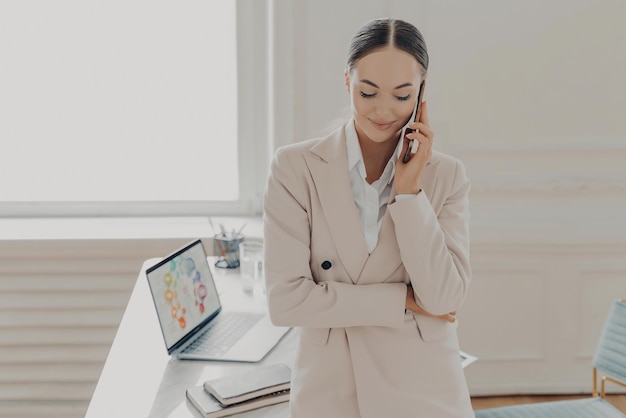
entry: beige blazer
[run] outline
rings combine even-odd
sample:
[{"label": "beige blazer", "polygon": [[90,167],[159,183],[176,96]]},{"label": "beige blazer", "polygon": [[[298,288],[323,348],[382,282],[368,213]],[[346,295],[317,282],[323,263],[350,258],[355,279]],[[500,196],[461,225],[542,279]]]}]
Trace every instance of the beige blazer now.
[{"label": "beige blazer", "polygon": [[377,246],[369,255],[349,183],[345,131],[343,126],[329,136],[287,146],[278,150],[272,164],[264,203],[265,273],[270,317],[276,325],[298,327],[300,332],[292,378],[290,409],[292,418],[379,418],[384,417],[465,418],[474,416],[460,360],[455,324],[405,312],[406,283],[412,283],[418,303],[431,313],[442,314],[457,310],[461,307],[470,282],[468,196],[470,184],[461,161],[435,151],[421,177],[422,192],[415,197],[395,202],[393,189],[383,221]]}]

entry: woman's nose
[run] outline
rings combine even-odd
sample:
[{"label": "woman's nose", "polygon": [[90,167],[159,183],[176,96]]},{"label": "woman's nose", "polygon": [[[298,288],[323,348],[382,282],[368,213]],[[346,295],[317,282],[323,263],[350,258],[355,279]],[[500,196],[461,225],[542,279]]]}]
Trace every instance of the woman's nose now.
[{"label": "woman's nose", "polygon": [[386,120],[386,118],[394,114],[393,109],[392,103],[390,103],[390,101],[386,99],[380,99],[376,105],[375,110],[377,116]]}]

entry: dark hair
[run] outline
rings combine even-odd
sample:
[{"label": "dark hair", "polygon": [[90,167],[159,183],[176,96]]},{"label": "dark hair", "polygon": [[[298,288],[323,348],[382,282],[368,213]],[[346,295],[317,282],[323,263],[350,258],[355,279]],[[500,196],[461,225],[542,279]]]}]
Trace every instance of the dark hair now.
[{"label": "dark hair", "polygon": [[355,67],[357,61],[370,53],[388,46],[393,46],[409,54],[415,58],[422,67],[422,74],[425,74],[428,68],[429,59],[425,42],[421,33],[414,25],[399,19],[383,18],[379,18],[371,21],[362,26],[350,42],[347,60],[347,70],[350,71]]}]

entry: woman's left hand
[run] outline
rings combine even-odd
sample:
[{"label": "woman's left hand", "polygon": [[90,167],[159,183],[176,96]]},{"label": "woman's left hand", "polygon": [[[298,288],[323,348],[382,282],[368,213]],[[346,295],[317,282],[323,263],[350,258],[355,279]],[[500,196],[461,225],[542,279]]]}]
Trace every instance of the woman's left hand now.
[{"label": "woman's left hand", "polygon": [[411,285],[407,285],[407,290],[405,302],[405,309],[415,313],[452,323],[456,321],[456,311],[441,315],[435,315],[430,313],[416,303],[414,294],[413,289]]},{"label": "woman's left hand", "polygon": [[[423,102],[419,122],[414,122],[408,126],[415,131],[402,138],[403,146],[398,160],[396,163],[394,181],[396,188],[397,194],[416,194],[420,191],[419,181],[424,168],[432,154],[432,147],[434,134],[430,127],[428,117],[428,109],[427,102]],[[403,162],[403,158],[410,144],[410,140],[419,141],[418,151],[414,154],[410,154],[410,160],[406,163]]]}]

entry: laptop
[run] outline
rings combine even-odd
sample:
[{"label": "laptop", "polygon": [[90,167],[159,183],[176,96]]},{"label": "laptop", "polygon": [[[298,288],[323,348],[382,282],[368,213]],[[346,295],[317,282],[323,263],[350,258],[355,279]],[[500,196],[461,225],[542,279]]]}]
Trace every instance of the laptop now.
[{"label": "laptop", "polygon": [[198,239],[169,255],[157,264],[147,269],[146,274],[167,350],[167,353],[180,359],[256,362],[264,358],[285,334],[289,331],[290,327],[277,327],[272,324],[267,313],[249,312],[242,312],[223,310],[202,242]]}]

